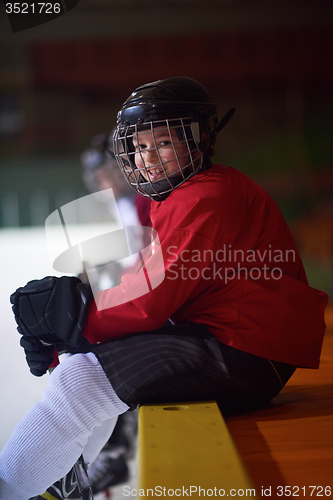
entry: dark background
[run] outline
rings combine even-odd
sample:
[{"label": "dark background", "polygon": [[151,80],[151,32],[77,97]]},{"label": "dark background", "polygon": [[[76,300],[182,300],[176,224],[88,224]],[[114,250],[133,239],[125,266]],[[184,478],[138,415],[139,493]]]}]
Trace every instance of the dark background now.
[{"label": "dark background", "polygon": [[149,81],[177,75],[191,76],[204,84],[216,101],[221,117],[232,105],[237,108],[236,114],[219,136],[215,159],[225,165],[229,164],[251,176],[274,197],[290,225],[305,263],[310,283],[331,293],[333,258],[333,100],[333,3],[329,0],[81,0],[77,6],[63,16],[39,26],[13,34],[2,4],[0,8],[0,228],[43,225],[46,218],[55,208],[86,193],[81,178],[80,154],[87,147],[92,136],[102,131],[108,133],[113,129],[118,109],[134,88]]}]

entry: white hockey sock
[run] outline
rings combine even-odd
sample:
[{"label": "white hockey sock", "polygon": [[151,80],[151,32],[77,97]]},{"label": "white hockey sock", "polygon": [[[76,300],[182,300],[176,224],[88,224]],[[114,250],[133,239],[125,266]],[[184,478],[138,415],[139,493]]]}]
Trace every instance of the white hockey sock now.
[{"label": "white hockey sock", "polygon": [[92,435],[88,439],[87,443],[84,448],[83,453],[84,460],[87,465],[92,463],[111,436],[117,422],[118,416],[104,421],[99,427],[95,427]]},{"label": "white hockey sock", "polygon": [[[128,406],[117,396],[93,352],[86,354],[77,354],[63,361],[53,372],[42,399],[29,410],[17,425],[10,439],[0,454],[0,500],[25,500],[42,493],[55,482],[67,474],[83,451],[89,440],[88,453],[90,459],[98,453],[97,446],[102,447],[108,438],[118,415],[128,410]],[[106,438],[102,440],[98,429],[101,425],[109,428]]]}]

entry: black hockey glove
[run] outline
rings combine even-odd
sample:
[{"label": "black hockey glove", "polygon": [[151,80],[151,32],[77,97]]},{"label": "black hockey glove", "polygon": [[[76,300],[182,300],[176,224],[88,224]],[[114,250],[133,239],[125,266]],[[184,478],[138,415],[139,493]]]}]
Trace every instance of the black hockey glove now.
[{"label": "black hockey glove", "polygon": [[15,318],[18,326],[17,330],[26,338],[35,338],[45,344],[59,346],[63,349],[65,343],[69,352],[88,352],[90,343],[83,337],[82,333],[92,295],[90,286],[81,282],[78,278],[64,276],[60,278],[50,277],[28,282],[26,286],[18,288],[10,297]]},{"label": "black hockey glove", "polygon": [[26,360],[32,374],[39,377],[45,374],[52,363],[53,359],[54,345],[45,345],[40,341],[36,338],[28,337],[25,335],[23,335],[20,340],[20,344],[24,349],[26,357]]}]

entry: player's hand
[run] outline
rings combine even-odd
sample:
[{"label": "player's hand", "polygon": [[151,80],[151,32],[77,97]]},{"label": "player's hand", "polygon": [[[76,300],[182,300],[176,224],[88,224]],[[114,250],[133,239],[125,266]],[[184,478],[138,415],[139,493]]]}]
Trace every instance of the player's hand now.
[{"label": "player's hand", "polygon": [[19,288],[11,295],[10,299],[17,324],[19,333],[28,338],[35,338],[45,343],[56,345],[60,343],[65,343],[71,352],[86,352],[88,342],[82,335],[84,324],[92,297],[90,286],[81,282],[78,278],[64,276],[60,278],[54,277],[46,277],[40,280],[32,280],[25,286]]}]

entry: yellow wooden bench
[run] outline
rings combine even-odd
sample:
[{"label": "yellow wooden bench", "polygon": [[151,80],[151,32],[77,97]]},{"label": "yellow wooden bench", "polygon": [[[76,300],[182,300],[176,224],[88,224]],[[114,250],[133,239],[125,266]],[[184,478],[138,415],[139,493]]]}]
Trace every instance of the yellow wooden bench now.
[{"label": "yellow wooden bench", "polygon": [[261,492],[256,492],[254,487],[244,467],[240,456],[234,444],[224,420],[216,403],[212,401],[207,402],[172,404],[146,405],[141,406],[139,410],[138,471],[138,496],[190,496],[194,498],[203,497],[244,497],[259,498]]}]

